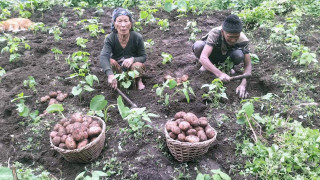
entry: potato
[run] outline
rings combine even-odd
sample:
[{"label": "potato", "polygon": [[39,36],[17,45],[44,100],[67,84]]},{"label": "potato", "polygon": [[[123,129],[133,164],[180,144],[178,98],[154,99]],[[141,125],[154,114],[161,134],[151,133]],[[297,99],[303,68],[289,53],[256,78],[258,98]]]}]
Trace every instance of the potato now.
[{"label": "potato", "polygon": [[60,143],[60,139],[62,139],[58,136],[56,136],[52,139],[52,143],[56,146],[58,146]]},{"label": "potato", "polygon": [[66,130],[67,134],[71,134],[73,132],[74,124],[70,124],[66,126]]},{"label": "potato", "polygon": [[59,124],[64,125],[64,123],[68,122],[68,119],[66,118],[64,118],[60,120],[59,123]]},{"label": "potato", "polygon": [[177,139],[177,135],[172,132],[169,132],[169,136],[173,139]]},{"label": "potato", "polygon": [[72,137],[73,136],[68,136],[65,142],[67,149],[71,150],[76,149],[77,146],[76,143]]},{"label": "potato", "polygon": [[65,128],[70,124],[72,123],[69,121],[65,122],[63,125]]},{"label": "potato", "polygon": [[186,136],[185,141],[192,143],[200,142],[200,140],[197,136],[193,135],[188,135],[190,136]]},{"label": "potato", "polygon": [[82,140],[82,141],[78,143],[77,148],[78,149],[79,149],[87,145],[88,143],[88,139],[86,139]]},{"label": "potato", "polygon": [[58,131],[57,133],[57,131],[53,131],[51,132],[50,133],[50,137],[53,138],[56,136],[57,136]]},{"label": "potato", "polygon": [[65,143],[65,141],[68,136],[67,135],[63,135],[60,140],[61,143]]},{"label": "potato", "polygon": [[88,132],[88,136],[90,137],[94,136],[98,136],[102,131],[101,127],[90,127],[87,132]]},{"label": "potato", "polygon": [[199,120],[199,125],[202,127],[206,127],[208,125],[208,121],[206,117],[200,117]]},{"label": "potato", "polygon": [[65,97],[63,93],[58,93],[60,94],[57,94],[56,100],[60,101],[58,102],[63,102],[65,98]]},{"label": "potato", "polygon": [[176,79],[170,75],[166,75],[165,74],[164,79],[167,80]]},{"label": "potato", "polygon": [[89,123],[86,121],[85,121],[81,124],[87,128],[89,127]]},{"label": "potato", "polygon": [[177,112],[174,117],[176,119],[180,119],[180,118],[184,119],[186,114],[185,112],[181,111],[179,112]]},{"label": "potato", "polygon": [[181,133],[179,134],[178,135],[178,140],[182,142],[184,142],[186,137],[185,134]]},{"label": "potato", "polygon": [[193,135],[197,135],[197,131],[194,129],[189,129],[186,133],[187,136]]},{"label": "potato", "polygon": [[59,146],[59,148],[66,149],[67,149],[66,144],[64,143],[60,143]]},{"label": "potato", "polygon": [[58,104],[58,101],[56,99],[52,98],[51,98],[49,102],[49,105],[56,104]]},{"label": "potato", "polygon": [[84,116],[83,119],[84,122],[88,122],[88,124],[91,124],[93,122],[93,118],[89,116]]},{"label": "potato", "polygon": [[171,130],[172,125],[173,126],[177,126],[177,122],[173,121],[168,121],[165,126],[167,131],[170,132]]},{"label": "potato", "polygon": [[171,126],[171,131],[175,134],[177,135],[181,133],[181,131],[179,127],[177,126]]},{"label": "potato", "polygon": [[43,103],[49,100],[50,98],[51,97],[47,95],[45,96],[40,98],[40,102]]},{"label": "potato", "polygon": [[86,139],[84,137],[84,133],[82,129],[80,128],[74,128],[72,134],[73,139],[76,141],[79,141],[77,142],[84,140],[82,139]]},{"label": "potato", "polygon": [[181,77],[181,81],[184,82],[188,80],[189,76],[188,75],[184,75]]},{"label": "potato", "polygon": [[90,143],[97,139],[97,137],[94,137],[90,139]]},{"label": "potato", "polygon": [[198,120],[198,119],[195,114],[188,112],[188,114],[187,112],[184,118],[184,119],[192,125],[192,122],[196,121],[194,120]]},{"label": "potato", "polygon": [[50,93],[49,91],[49,96],[52,98],[56,98],[58,93],[53,91],[51,91]]},{"label": "potato", "polygon": [[176,81],[179,86],[182,82],[181,78],[176,78]]},{"label": "potato", "polygon": [[62,136],[67,134],[66,130],[62,125],[60,128],[59,126],[58,134],[57,135],[61,137],[62,137]]},{"label": "potato", "polygon": [[214,137],[215,135],[215,131],[213,130],[214,129],[208,126],[206,126],[205,131],[205,133],[208,139],[210,139]]},{"label": "potato", "polygon": [[181,121],[183,122],[179,123],[179,128],[184,131],[188,131],[186,130],[190,129],[190,123],[186,121]]},{"label": "potato", "polygon": [[63,126],[60,124],[56,124],[54,127],[54,131],[57,131],[58,133],[59,128]]},{"label": "potato", "polygon": [[82,123],[83,122],[82,113],[80,112],[76,112],[78,113],[73,113],[70,118],[71,118],[71,121],[74,122],[78,122]]},{"label": "potato", "polygon": [[208,140],[207,139],[207,137],[204,131],[202,130],[197,132],[197,136],[199,137],[200,141],[200,142]]},{"label": "potato", "polygon": [[183,121],[185,120],[181,118],[180,119],[176,119],[175,121],[177,124],[178,125]]},{"label": "potato", "polygon": [[88,126],[91,127],[101,127],[98,121],[92,121],[92,123]]},{"label": "potato", "polygon": [[203,127],[199,126],[195,127],[194,128],[197,132],[202,130],[203,131],[204,131]]}]

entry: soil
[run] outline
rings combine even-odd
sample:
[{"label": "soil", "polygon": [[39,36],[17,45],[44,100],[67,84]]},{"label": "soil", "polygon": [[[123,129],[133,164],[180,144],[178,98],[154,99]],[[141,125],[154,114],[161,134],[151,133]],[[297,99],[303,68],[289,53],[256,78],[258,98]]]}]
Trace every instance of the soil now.
[{"label": "soil", "polygon": [[[72,180],[86,168],[94,170],[101,170],[112,158],[116,158],[119,167],[116,174],[111,175],[111,179],[130,179],[137,172],[137,179],[172,179],[182,174],[182,179],[195,179],[197,173],[195,166],[203,173],[210,173],[210,170],[219,168],[230,175],[234,179],[244,179],[232,168],[242,162],[236,153],[236,141],[238,132],[244,132],[243,127],[237,124],[235,112],[241,108],[240,99],[234,92],[240,82],[236,81],[225,84],[228,100],[223,100],[218,107],[214,107],[200,96],[206,91],[200,87],[204,84],[209,84],[215,77],[208,72],[199,72],[200,65],[192,52],[191,47],[193,42],[189,40],[190,33],[185,28],[188,21],[196,21],[202,32],[197,34],[198,38],[204,35],[213,27],[221,25],[225,17],[231,13],[227,11],[214,11],[200,15],[188,14],[184,17],[178,17],[178,13],[157,12],[154,17],[170,20],[170,31],[161,31],[158,25],[146,25],[141,32],[145,41],[151,38],[154,42],[154,47],[147,49],[146,74],[143,79],[146,87],[142,92],[132,87],[129,91],[123,90],[138,107],[147,107],[148,111],[159,115],[158,119],[153,117],[151,125],[154,128],[143,131],[143,137],[135,137],[124,129],[129,128],[128,123],[121,118],[116,107],[108,112],[109,118],[107,122],[106,142],[104,148],[96,161],[86,164],[69,163],[57,152],[50,148],[49,133],[55,123],[61,118],[58,114],[54,115],[46,115],[39,123],[34,124],[28,119],[19,116],[16,110],[16,104],[10,101],[22,92],[31,97],[27,98],[25,103],[31,110],[37,110],[41,113],[49,106],[39,102],[40,98],[50,92],[59,90],[70,95],[63,103],[64,109],[63,114],[67,115],[77,111],[88,112],[90,101],[95,95],[102,94],[106,97],[108,104],[116,104],[116,100],[119,94],[107,86],[106,76],[101,72],[99,57],[103,44],[105,34],[101,34],[97,37],[92,37],[77,22],[81,19],[69,8],[56,6],[51,10],[33,13],[31,20],[35,22],[42,22],[49,27],[56,25],[61,26],[59,20],[62,12],[69,19],[67,28],[62,29],[61,41],[55,41],[52,34],[39,32],[35,34],[31,31],[17,32],[15,36],[24,37],[32,49],[28,50],[21,48],[18,52],[22,55],[19,62],[9,63],[9,53],[0,54],[0,66],[8,72],[2,77],[0,85],[0,164],[8,164],[18,161],[31,167],[43,166],[48,171],[57,178]],[[205,155],[194,161],[185,163],[180,163],[174,159],[165,143],[165,137],[163,133],[163,125],[179,111],[192,112],[199,117],[204,116],[208,117],[210,123],[218,132],[217,140],[210,146],[209,150]],[[259,56],[260,62],[254,65],[252,76],[249,80],[247,88],[250,97],[260,96],[270,93],[281,95],[281,85],[277,82],[272,81],[271,77],[275,69],[274,64],[281,68],[287,68],[288,62],[278,60],[291,56],[284,48],[270,48],[263,51],[254,51],[258,41],[253,41],[251,47],[253,52]],[[89,38],[85,51],[90,52],[91,72],[99,77],[99,84],[95,83],[93,92],[83,94],[80,101],[79,97],[73,97],[71,93],[72,88],[78,84],[78,78],[68,78],[73,72],[66,63],[64,59],[74,52],[82,50],[76,43],[76,37]],[[154,84],[163,84],[165,75],[180,77],[185,74],[189,75],[190,84],[196,96],[190,96],[190,103],[181,95],[175,96],[170,102],[169,106],[165,106],[161,103],[153,88]],[[110,24],[112,9],[105,8],[103,15],[95,14],[95,9],[87,9],[81,18],[89,19],[97,15],[106,33],[110,33]],[[24,86],[22,82],[32,75],[37,83],[37,93]],[[163,65],[161,55],[162,51],[172,54],[173,58],[171,63]],[[51,49],[55,47],[64,52],[56,61]],[[317,44],[309,38],[305,38],[306,43],[316,50]],[[256,31],[252,38],[263,36],[263,32]],[[132,9],[137,19],[139,13],[138,9]],[[273,56],[276,51],[283,55],[279,57]],[[0,50],[6,45],[2,41]],[[319,96],[313,97],[319,101]]]}]

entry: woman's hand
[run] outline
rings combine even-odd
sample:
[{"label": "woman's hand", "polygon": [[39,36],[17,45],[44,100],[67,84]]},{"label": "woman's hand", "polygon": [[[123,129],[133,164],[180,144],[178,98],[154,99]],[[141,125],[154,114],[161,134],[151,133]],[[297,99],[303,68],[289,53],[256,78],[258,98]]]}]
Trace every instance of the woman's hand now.
[{"label": "woman's hand", "polygon": [[134,58],[132,57],[130,58],[128,58],[123,61],[122,66],[123,66],[128,69],[130,68],[134,61]]},{"label": "woman's hand", "polygon": [[117,81],[114,75],[112,74],[110,75],[108,75],[108,82],[109,86],[113,88],[114,89],[118,88],[117,87]]}]

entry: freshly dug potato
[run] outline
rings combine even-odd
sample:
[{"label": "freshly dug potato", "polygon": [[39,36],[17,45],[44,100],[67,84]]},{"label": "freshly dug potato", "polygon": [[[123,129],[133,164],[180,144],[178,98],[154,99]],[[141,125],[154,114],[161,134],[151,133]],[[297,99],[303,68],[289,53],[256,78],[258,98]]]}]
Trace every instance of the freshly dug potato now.
[{"label": "freshly dug potato", "polygon": [[188,142],[193,143],[200,142],[200,140],[197,136],[193,135],[188,135],[190,136],[186,136],[185,141]]},{"label": "freshly dug potato", "polygon": [[182,82],[181,78],[176,78],[176,81],[179,86],[183,81]]},{"label": "freshly dug potato", "polygon": [[199,120],[199,125],[202,127],[206,127],[208,125],[208,121],[206,117],[200,117]]},{"label": "freshly dug potato", "polygon": [[165,126],[167,131],[170,132],[171,130],[172,125],[173,126],[177,126],[177,122],[175,121],[168,121]]},{"label": "freshly dug potato", "polygon": [[181,133],[181,131],[179,127],[177,126],[171,126],[171,131],[175,134],[177,135]]},{"label": "freshly dug potato", "polygon": [[74,128],[74,124],[70,124],[66,126],[66,130],[67,134],[71,134]]},{"label": "freshly dug potato", "polygon": [[186,114],[184,119],[188,122],[193,126],[195,126],[191,124],[196,124],[193,122],[198,121],[198,119],[195,114],[189,112],[187,113]]},{"label": "freshly dug potato", "polygon": [[72,123],[69,121],[65,122],[63,125],[65,128],[70,124]]},{"label": "freshly dug potato", "polygon": [[54,131],[50,132],[50,137],[53,138],[56,136],[57,136],[58,132],[57,131]]},{"label": "freshly dug potato", "polygon": [[181,78],[182,82],[184,82],[188,80],[189,76],[187,75],[183,75]]},{"label": "freshly dug potato", "polygon": [[184,142],[186,137],[185,134],[181,133],[178,135],[178,140],[182,142]]},{"label": "freshly dug potato", "polygon": [[84,116],[83,119],[83,121],[89,123],[87,124],[91,124],[93,122],[93,118],[89,116]]},{"label": "freshly dug potato", "polygon": [[58,102],[63,102],[65,98],[65,97],[63,93],[58,93],[60,94],[57,94],[56,100],[60,101]]},{"label": "freshly dug potato", "polygon": [[180,119],[176,119],[175,121],[177,124],[178,125],[183,121],[185,120],[181,118]]},{"label": "freshly dug potato", "polygon": [[58,104],[58,101],[56,99],[52,98],[51,98],[49,102],[49,105],[56,104]]},{"label": "freshly dug potato", "polygon": [[82,141],[78,143],[77,148],[78,149],[83,147],[87,145],[88,143],[88,139],[86,139],[82,140]]},{"label": "freshly dug potato", "polygon": [[66,149],[67,149],[66,144],[64,143],[60,143],[59,146],[59,148]]},{"label": "freshly dug potato", "polygon": [[68,136],[67,135],[63,135],[60,140],[61,143],[65,143],[65,141]]},{"label": "freshly dug potato", "polygon": [[49,96],[52,98],[56,98],[58,93],[53,91],[51,91],[50,93],[49,91]]},{"label": "freshly dug potato", "polygon": [[66,130],[62,125],[60,128],[59,126],[58,133],[57,135],[61,137],[62,137],[62,136],[67,134]]},{"label": "freshly dug potato", "polygon": [[65,142],[67,149],[72,150],[77,148],[77,147],[76,143],[72,137],[73,136],[68,136]]},{"label": "freshly dug potato", "polygon": [[49,100],[50,98],[51,97],[47,95],[45,96],[40,98],[40,102],[43,103]]},{"label": "freshly dug potato", "polygon": [[207,137],[204,131],[202,130],[197,132],[197,136],[199,137],[200,141],[200,142],[208,140],[207,139]]},{"label": "freshly dug potato", "polygon": [[200,126],[198,126],[194,128],[197,132],[202,130],[203,131],[205,130]]},{"label": "freshly dug potato", "polygon": [[169,136],[173,139],[177,139],[177,135],[172,132],[169,132]]},{"label": "freshly dug potato", "polygon": [[183,122],[179,123],[179,127],[182,131],[186,131],[191,128],[190,123],[186,121],[181,121]]},{"label": "freshly dug potato", "polygon": [[59,146],[60,142],[60,138],[61,139],[59,136],[55,136],[52,140],[52,142],[55,146]]},{"label": "freshly dug potato", "polygon": [[67,118],[63,118],[59,121],[59,125],[60,124],[64,126],[64,123],[68,122],[68,119]]},{"label": "freshly dug potato", "polygon": [[89,125],[89,129],[91,127],[101,127],[98,121],[91,121],[93,122]]},{"label": "freshly dug potato", "polygon": [[185,112],[181,111],[179,112],[177,112],[174,117],[176,119],[184,119],[186,114]]},{"label": "freshly dug potato", "polygon": [[82,123],[83,122],[82,113],[80,112],[76,112],[78,113],[73,113],[70,118],[71,118],[71,121],[74,122],[78,122]]},{"label": "freshly dug potato", "polygon": [[167,80],[176,79],[170,75],[166,75],[165,74],[164,79]]},{"label": "freshly dug potato", "polygon": [[207,126],[205,129],[205,133],[208,139],[210,139],[214,137],[215,136],[215,132],[211,127]]},{"label": "freshly dug potato", "polygon": [[88,136],[90,137],[94,136],[98,136],[102,131],[101,127],[90,127],[87,132],[88,132]]},{"label": "freshly dug potato", "polygon": [[80,128],[75,128],[74,130],[73,128],[72,136],[74,140],[78,142],[83,140],[84,138],[84,133],[82,129]]},{"label": "freshly dug potato", "polygon": [[197,135],[197,131],[194,129],[189,129],[186,133],[187,136],[193,135]]},{"label": "freshly dug potato", "polygon": [[54,131],[57,131],[58,133],[59,128],[64,126],[60,125],[62,124],[56,124],[54,127]]}]

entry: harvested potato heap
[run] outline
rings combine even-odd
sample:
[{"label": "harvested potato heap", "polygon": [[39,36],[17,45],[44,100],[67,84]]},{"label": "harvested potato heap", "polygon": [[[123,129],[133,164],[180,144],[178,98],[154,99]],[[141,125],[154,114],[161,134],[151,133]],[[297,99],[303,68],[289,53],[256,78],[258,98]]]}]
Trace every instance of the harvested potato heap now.
[{"label": "harvested potato heap", "polygon": [[63,93],[60,91],[54,92],[56,91],[52,91],[48,93],[50,94],[40,98],[40,102],[43,103],[47,102],[49,99],[49,105],[53,104],[57,104],[59,102],[63,102],[65,98],[66,99],[68,96],[68,94],[67,93]]},{"label": "harvested potato heap", "polygon": [[188,80],[189,76],[188,75],[184,75],[180,77],[174,78],[176,77],[172,77],[171,75],[165,75],[164,78],[165,80],[172,79],[176,81],[178,85],[179,85],[184,82]]},{"label": "harvested potato heap", "polygon": [[85,146],[89,143],[93,142],[100,134],[102,132],[102,128],[99,122],[95,120],[93,120],[93,118],[89,116],[84,116],[80,113],[75,113],[71,115],[69,119],[65,118],[61,119],[59,123],[55,125],[53,131],[49,134],[52,139],[52,143],[56,146],[63,149],[67,149],[71,150],[78,149]]},{"label": "harvested potato heap", "polygon": [[165,127],[169,135],[172,139],[178,140],[182,142],[188,142],[193,143],[205,141],[214,137],[215,136],[215,132],[213,128],[211,128],[208,124],[207,118],[203,117],[197,118],[195,114],[188,112],[189,113],[183,112],[182,111],[175,114],[174,121],[169,121],[167,122]]}]

